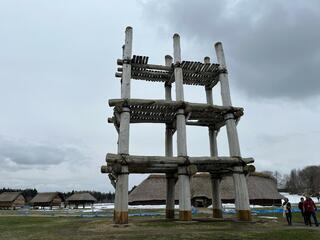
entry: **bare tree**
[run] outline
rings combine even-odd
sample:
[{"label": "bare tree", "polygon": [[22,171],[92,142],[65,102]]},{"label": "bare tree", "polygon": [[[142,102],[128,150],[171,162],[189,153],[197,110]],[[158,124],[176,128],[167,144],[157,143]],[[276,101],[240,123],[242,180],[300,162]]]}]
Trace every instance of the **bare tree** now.
[{"label": "bare tree", "polygon": [[319,195],[320,189],[320,166],[308,166],[301,170],[297,170],[295,169],[291,170],[288,181],[286,182],[286,186],[289,191],[293,193]]}]

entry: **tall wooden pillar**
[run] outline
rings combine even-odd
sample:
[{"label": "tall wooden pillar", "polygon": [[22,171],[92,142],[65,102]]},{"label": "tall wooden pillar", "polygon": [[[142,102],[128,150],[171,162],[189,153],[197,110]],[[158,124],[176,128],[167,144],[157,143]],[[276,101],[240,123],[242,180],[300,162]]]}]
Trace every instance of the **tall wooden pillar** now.
[{"label": "tall wooden pillar", "polygon": [[[215,218],[222,218],[222,208],[220,192],[220,184],[221,180],[220,176],[215,175],[211,174],[212,197],[212,208],[213,206],[212,216]],[[216,157],[218,155],[217,140],[217,136],[218,130],[215,129],[215,126],[209,126],[208,130],[209,136],[210,156]],[[213,105],[213,99],[212,88],[208,87],[205,87],[207,103]],[[210,60],[209,56],[204,58],[204,63],[206,64],[210,64]]]},{"label": "tall wooden pillar", "polygon": [[[116,183],[115,196],[114,219],[115,224],[127,224],[128,222],[128,166],[122,164],[121,169],[121,173],[118,174]],[[125,43],[123,51],[123,71],[121,85],[121,98],[126,99],[130,98],[130,90],[131,70],[131,66],[130,62],[132,53],[132,28],[127,26],[125,33]],[[129,154],[129,137],[130,115],[130,109],[124,106],[120,115],[120,125],[118,139],[118,154]]]},{"label": "tall wooden pillar", "polygon": [[[179,219],[184,221],[188,221],[192,220],[191,209],[191,202],[190,181],[190,177],[186,168],[186,166],[179,166],[178,169],[179,193]],[[183,81],[183,77],[182,68],[180,67],[181,59],[180,37],[178,34],[174,34],[173,38],[174,58],[174,62],[175,66],[174,70],[176,93],[176,101],[184,101]],[[184,109],[178,109],[176,115],[177,137],[177,152],[178,156],[187,156],[186,128],[186,121]]]},{"label": "tall wooden pillar", "polygon": [[[174,219],[175,214],[174,210],[175,204],[175,186],[176,180],[174,174],[168,174],[167,172],[166,177],[166,218],[169,219]],[[173,135],[174,131],[173,126],[169,125],[171,124],[166,124],[165,141],[165,156],[173,156]],[[165,85],[165,100],[171,101],[172,100],[171,91],[171,87],[172,89],[171,83],[166,82]],[[167,66],[171,66],[173,61],[172,57],[166,54],[165,59],[165,65]]]},{"label": "tall wooden pillar", "polygon": [[[251,215],[249,202],[249,198],[247,184],[245,177],[243,173],[243,167],[234,167],[233,179],[235,191],[235,203],[238,219],[247,221],[251,220]],[[219,79],[221,86],[221,94],[222,98],[223,106],[232,106],[229,85],[228,76],[224,54],[222,44],[219,42],[215,44],[215,49],[217,57],[218,62],[221,68],[221,72],[219,75]],[[238,137],[235,118],[233,114],[228,114],[225,116],[228,139],[230,156],[242,157],[241,155]]]},{"label": "tall wooden pillar", "polygon": [[[212,216],[215,218],[221,218],[223,217],[222,210],[221,193],[220,188],[221,178],[220,176],[215,174],[211,174],[211,178],[212,196]],[[214,157],[218,157],[217,140],[217,135],[218,131],[212,126],[213,127],[209,127],[209,131],[210,149],[210,155]]]}]

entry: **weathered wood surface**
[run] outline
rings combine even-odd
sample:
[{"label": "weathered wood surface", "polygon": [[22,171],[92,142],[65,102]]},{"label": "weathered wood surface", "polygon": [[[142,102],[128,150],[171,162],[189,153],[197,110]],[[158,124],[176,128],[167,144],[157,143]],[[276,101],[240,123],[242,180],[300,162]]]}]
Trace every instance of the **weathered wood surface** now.
[{"label": "weathered wood surface", "polygon": [[176,82],[175,80],[176,97],[176,101],[184,101],[184,95],[183,84],[183,80],[182,69],[177,67],[174,71]]},{"label": "weathered wood surface", "polygon": [[[117,224],[124,224],[128,223],[128,166],[122,165],[121,168],[121,172],[117,176],[115,193],[114,216],[114,222]],[[120,122],[118,138],[118,154],[129,154],[129,137],[130,115],[130,109],[124,105],[120,114]],[[130,92],[131,70],[131,65],[127,63],[123,63],[123,70],[121,86],[121,98],[130,98]],[[127,26],[125,33],[125,45],[123,51],[124,59],[131,59],[132,51],[132,28]]]},{"label": "weathered wood surface", "polygon": [[122,163],[127,164],[131,163],[136,164],[177,164],[181,165],[196,164],[200,164],[198,165],[204,164],[208,165],[213,164],[211,165],[224,164],[238,164],[242,165],[249,164],[254,162],[254,158],[231,157],[219,156],[215,156],[209,157],[211,156],[188,157],[179,156],[175,157],[171,156],[153,156],[131,155],[125,155],[108,153],[106,156],[106,163]]},{"label": "weathered wood surface", "polygon": [[[124,63],[123,66],[122,80],[121,87],[121,98],[130,98],[130,91],[131,71],[131,65],[127,63]],[[124,59],[131,59],[132,51],[132,29],[131,27],[127,27],[125,33],[125,43],[123,51],[123,55]]]},{"label": "weathered wood surface", "polygon": [[[175,213],[175,188],[176,180],[177,180],[174,174],[166,172],[166,218],[169,219],[174,219]],[[173,136],[174,132],[172,128],[171,124],[166,124],[165,137],[165,156],[170,157],[174,156],[173,155]],[[165,99],[168,101],[172,101],[171,90],[172,88],[171,83],[166,82],[165,85]],[[165,65],[169,67],[170,66],[171,66],[173,62],[173,58],[171,56],[167,55],[165,57]],[[175,169],[174,172],[176,172]]]},{"label": "weathered wood surface", "polygon": [[[140,119],[142,118],[135,119],[131,118],[129,122],[133,124],[138,123],[171,123],[169,124],[173,126],[173,129],[175,129],[174,119],[173,118],[173,122],[165,120],[159,119]],[[208,121],[203,120],[201,121],[186,121],[186,125],[193,126],[205,127],[209,127],[213,125],[213,121],[212,123],[209,118]],[[108,123],[113,123],[115,126],[117,130],[118,128],[118,122],[115,117],[110,117],[112,118],[108,118]],[[218,129],[224,126],[225,124],[226,123],[222,122],[218,124],[216,123],[214,124],[216,127],[214,128]]]},{"label": "weathered wood surface", "polygon": [[[143,165],[139,166],[133,165],[128,165],[128,170],[129,172],[134,174],[135,173],[145,174],[146,173],[160,173],[173,174],[177,172],[178,165],[169,165],[161,167],[159,166],[149,166]],[[113,173],[117,174],[121,173],[121,169],[113,165],[105,165],[101,166],[101,173]]]},{"label": "weathered wood surface", "polygon": [[[222,218],[223,216],[221,197],[220,187],[221,179],[221,175],[217,175],[211,174],[212,199],[212,216],[215,218]],[[217,157],[218,155],[217,136],[218,132],[217,127],[210,126],[208,129],[209,140],[210,154],[211,157]],[[213,99],[212,88],[208,88],[207,86],[205,87],[206,97],[207,103],[213,105]],[[204,61],[206,63],[210,63],[210,58],[205,56]],[[222,169],[220,169],[216,172],[221,172],[222,174]]]},{"label": "weathered wood surface", "polygon": [[[172,91],[172,86],[170,82],[166,82],[165,85],[165,100],[170,101],[172,101],[172,96],[171,89]],[[169,67],[171,66],[173,62],[173,58],[169,55],[166,55],[165,58],[165,64],[168,68]]]},{"label": "weathered wood surface", "polygon": [[133,35],[133,31],[132,27],[128,26],[125,31],[125,38],[124,51],[123,53],[124,59],[129,60],[131,59],[132,55],[132,49]]},{"label": "weathered wood surface", "polygon": [[173,155],[173,133],[174,133],[173,129],[168,126],[167,125],[165,132],[165,156],[170,157],[174,156]]},{"label": "weathered wood surface", "polygon": [[[212,217],[217,218],[222,218],[222,209],[221,194],[220,189],[221,177],[216,177],[212,173],[211,177],[212,199]],[[217,127],[210,126],[208,129],[209,135],[210,156],[213,157],[217,157],[218,155],[218,151],[217,136],[218,132]],[[213,101],[212,88],[205,87],[207,102],[208,104],[212,104],[213,106]],[[210,63],[210,58],[205,56],[204,61],[206,63]],[[222,172],[220,168],[217,172]]]},{"label": "weathered wood surface", "polygon": [[[238,166],[233,169],[236,171],[233,175],[233,179],[235,191],[235,204],[239,219],[242,220],[251,220],[251,219],[248,190],[246,181],[245,176],[242,172],[243,172],[243,166]],[[236,156],[240,157],[241,155],[239,142],[236,125],[236,121],[232,113],[229,113],[227,117],[226,124],[228,139],[229,147],[229,151],[231,156]],[[221,86],[221,92],[222,102],[224,106],[230,106],[232,105],[230,93],[229,83],[227,71],[219,73],[219,79]],[[223,49],[222,44],[219,42],[215,44],[215,48],[218,61],[220,67],[226,69],[226,63]]]},{"label": "weathered wood surface", "polygon": [[[205,87],[206,97],[207,103],[213,105],[213,99],[212,90],[211,86],[209,89],[208,86]],[[210,64],[210,59],[209,57],[205,57],[204,59],[204,63],[206,64]]]},{"label": "weathered wood surface", "polygon": [[177,155],[180,156],[187,156],[187,150],[186,133],[186,119],[184,114],[185,114],[183,109],[179,109],[176,116],[177,134]]},{"label": "weathered wood surface", "polygon": [[178,167],[179,195],[179,220],[186,221],[190,221],[192,220],[191,211],[191,192],[190,181],[190,177],[187,173],[185,167]]},{"label": "weathered wood surface", "polygon": [[212,194],[212,201],[213,217],[216,218],[222,218],[222,208],[221,195],[220,186],[221,180],[222,179],[213,177],[211,178]]},{"label": "weathered wood surface", "polygon": [[121,154],[128,154],[129,152],[129,141],[130,117],[130,113],[129,109],[124,107],[123,110],[123,111],[120,116],[120,124],[118,138],[118,153]]},{"label": "weathered wood surface", "polygon": [[[218,175],[221,177],[234,174],[232,173],[242,173],[247,174],[246,170],[239,172],[239,170],[235,170],[232,163],[226,163],[224,164],[215,164],[217,165],[212,164],[206,165],[202,164],[202,165],[193,164],[191,168],[186,167],[188,175],[192,175],[195,174],[195,165],[197,172],[207,172],[214,175]],[[129,164],[131,165],[127,165],[129,173],[135,174],[156,173],[161,173],[172,174],[177,173],[179,166],[178,164],[168,164],[164,166],[145,165],[133,164],[135,165]],[[110,173],[117,174],[121,173],[121,168],[115,165],[102,165],[101,168],[101,173]]]},{"label": "weathered wood surface", "polygon": [[174,58],[174,64],[180,63],[181,61],[181,51],[180,42],[180,38],[179,34],[175,33],[173,36],[173,51],[174,55],[173,60]]},{"label": "weathered wood surface", "polygon": [[[121,168],[121,172],[117,177],[115,192],[114,217],[114,222],[117,224],[124,224],[128,223],[128,174],[125,172],[128,172],[128,166],[122,166]],[[121,215],[123,217],[118,217]]]},{"label": "weathered wood surface", "polygon": [[[185,221],[191,221],[191,201],[190,178],[186,166],[179,166],[178,169],[179,192],[179,219]],[[178,34],[174,34],[173,39],[174,64],[176,64],[174,71],[175,84],[176,96],[176,101],[184,101],[183,76],[182,68],[179,65],[181,61],[181,56],[180,37]],[[179,108],[176,115],[177,142],[177,156],[187,156],[187,148],[186,127],[186,123],[185,108]]]},{"label": "weathered wood surface", "polygon": [[210,155],[210,156],[214,157],[218,156],[218,150],[217,141],[217,137],[218,131],[211,127],[209,127],[208,131],[209,139]]},{"label": "weathered wood surface", "polygon": [[[220,86],[222,100],[223,106],[231,106],[232,104],[231,100],[229,83],[228,76],[227,72],[223,73],[222,71],[219,75],[219,80],[221,87]],[[226,64],[223,49],[222,44],[219,42],[215,44],[216,55],[221,69],[226,69]]]},{"label": "weathered wood surface", "polygon": [[121,173],[121,165],[124,164],[128,166],[128,172],[133,173],[163,173],[170,174],[177,173],[179,166],[184,165],[186,166],[186,170],[185,170],[188,175],[192,175],[196,172],[210,172],[214,176],[218,176],[220,177],[229,175],[235,172],[239,173],[239,170],[235,170],[236,166],[241,166],[245,165],[246,169],[240,171],[247,173],[249,168],[252,169],[253,166],[247,165],[255,161],[251,158],[245,158],[221,157],[192,157],[188,158],[180,157],[147,156],[142,156],[124,155],[114,154],[108,153],[106,159],[108,165],[101,166],[101,173],[110,173],[117,174]]}]

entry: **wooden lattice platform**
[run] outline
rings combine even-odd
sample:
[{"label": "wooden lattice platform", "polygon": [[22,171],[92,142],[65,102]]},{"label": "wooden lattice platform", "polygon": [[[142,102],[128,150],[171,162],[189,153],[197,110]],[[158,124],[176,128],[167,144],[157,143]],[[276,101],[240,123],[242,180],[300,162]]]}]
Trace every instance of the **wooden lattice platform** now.
[{"label": "wooden lattice platform", "polygon": [[183,108],[187,119],[187,125],[208,126],[223,126],[225,122],[225,117],[228,113],[232,113],[235,118],[238,121],[243,114],[243,108],[228,106],[218,106],[209,104],[193,103],[182,101],[153,100],[138,99],[109,99],[109,105],[114,108],[114,117],[107,119],[111,123],[115,123],[119,124],[119,115],[122,111],[122,107],[128,107],[130,110],[130,123],[167,123],[169,124],[174,122],[177,110]]},{"label": "wooden lattice platform", "polygon": [[[219,64],[204,63],[191,61],[182,61],[180,65],[183,71],[183,83],[189,85],[196,85],[205,86],[211,88],[215,86],[219,81],[218,77],[220,72],[224,70],[219,69]],[[156,82],[162,82],[173,83],[175,80],[173,71],[174,67],[173,65],[169,66],[158,65],[154,65],[148,64],[149,57],[145,56],[137,56],[135,54],[131,60],[131,75],[132,79],[149,81]],[[121,77],[122,67],[118,68],[119,73],[116,73],[116,77]],[[123,60],[118,60],[117,63],[122,66]]]}]

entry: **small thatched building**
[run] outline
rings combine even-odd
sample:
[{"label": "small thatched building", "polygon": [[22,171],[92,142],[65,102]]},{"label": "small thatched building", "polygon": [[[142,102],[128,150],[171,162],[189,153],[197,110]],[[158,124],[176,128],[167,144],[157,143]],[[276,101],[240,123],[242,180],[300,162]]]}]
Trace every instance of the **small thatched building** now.
[{"label": "small thatched building", "polygon": [[86,192],[77,192],[72,195],[66,200],[68,205],[71,206],[75,206],[73,207],[78,208],[79,205],[82,205],[84,209],[86,205],[91,205],[91,206],[97,201],[95,197],[93,197],[90,193]]},{"label": "small thatched building", "polygon": [[[284,197],[278,192],[275,180],[271,177],[267,175],[259,173],[253,173],[247,177],[247,181],[250,201],[250,204],[257,205],[281,205],[281,199]],[[129,205],[152,205],[165,204],[166,194],[166,179],[165,175],[157,175],[153,174],[146,179],[129,194]],[[208,207],[212,202],[212,195],[210,175],[206,173],[198,173],[191,178],[191,201],[193,206],[200,207]],[[234,189],[232,176],[223,177],[221,184],[221,197],[223,203],[234,203]],[[178,203],[178,191],[179,185],[177,182],[175,195],[176,203]]]},{"label": "small thatched building", "polygon": [[25,204],[25,199],[21,192],[4,192],[0,194],[0,209],[15,209],[18,207],[23,207]]},{"label": "small thatched building", "polygon": [[64,197],[62,193],[56,192],[44,192],[42,193],[38,193],[30,202],[30,203],[34,208],[39,207],[50,207],[52,210],[52,207],[56,206],[57,207],[61,207],[62,203],[64,203]]}]

